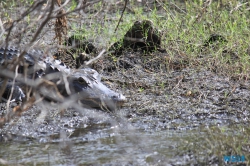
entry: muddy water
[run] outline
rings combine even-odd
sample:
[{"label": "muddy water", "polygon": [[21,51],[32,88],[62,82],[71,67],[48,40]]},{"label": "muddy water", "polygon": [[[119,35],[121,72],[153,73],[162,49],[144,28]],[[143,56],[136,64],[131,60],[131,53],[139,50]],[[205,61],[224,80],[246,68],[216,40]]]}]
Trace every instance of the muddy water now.
[{"label": "muddy water", "polygon": [[[164,161],[173,157],[172,151],[178,142],[173,142],[174,137],[179,137],[177,132],[176,136],[171,132],[158,132],[153,134],[140,131],[133,130],[133,133],[118,133],[111,130],[107,131],[98,131],[88,134],[82,134],[77,138],[68,138],[61,142],[60,140],[55,140],[50,143],[42,143],[38,141],[27,141],[1,144],[1,158],[7,160],[9,164],[13,163],[14,164],[18,163],[23,164],[34,164],[63,165],[95,164],[116,164],[120,163],[127,164],[131,163],[143,165],[147,163]],[[151,140],[155,141],[153,144]]]},{"label": "muddy water", "polygon": [[[12,164],[33,165],[85,165],[92,164],[97,165],[101,164],[112,165],[163,165],[167,164],[180,165],[185,165],[189,163],[195,164],[196,163],[222,163],[223,158],[217,158],[213,160],[205,148],[201,148],[205,141],[205,133],[194,131],[171,131],[173,130],[155,131],[148,132],[141,130],[133,130],[119,131],[119,129],[103,129],[86,133],[86,131],[80,132],[77,137],[73,137],[51,140],[47,142],[42,139],[38,140],[25,140],[13,141],[5,143],[1,143],[0,157],[5,160],[8,165]],[[192,144],[201,144],[199,149],[193,149],[196,146]],[[197,150],[202,154],[192,154]],[[77,129],[81,131],[85,129]],[[199,142],[194,143],[194,140]]]}]

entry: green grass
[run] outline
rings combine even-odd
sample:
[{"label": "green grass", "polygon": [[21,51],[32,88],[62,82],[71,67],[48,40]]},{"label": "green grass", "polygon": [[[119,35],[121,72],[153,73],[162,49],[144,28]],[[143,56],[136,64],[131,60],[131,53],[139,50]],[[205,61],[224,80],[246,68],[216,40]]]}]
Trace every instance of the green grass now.
[{"label": "green grass", "polygon": [[[144,5],[140,6],[133,2],[128,7],[126,10],[117,32],[114,32],[122,11],[123,7],[113,4],[113,7],[108,8],[101,2],[95,4],[86,8],[91,11],[82,23],[76,22],[69,20],[70,27],[69,36],[73,34],[77,36],[82,36],[88,39],[92,39],[98,47],[106,49],[116,42],[119,41],[135,21],[148,19],[152,21],[157,29],[161,30],[162,34],[162,47],[167,50],[167,54],[172,60],[178,59],[180,55],[185,57],[185,62],[188,61],[189,67],[196,68],[204,67],[208,69],[213,69],[215,64],[218,65],[216,71],[228,74],[228,75],[249,77],[249,53],[248,53],[250,37],[250,15],[248,3],[242,3],[236,0],[212,2],[211,4],[206,4],[201,0],[195,1],[185,1],[185,3],[181,3],[177,1],[167,2],[159,4],[153,4],[150,10]],[[30,0],[24,0],[20,2],[14,1],[2,1],[1,6],[8,6],[10,10],[4,11],[1,15],[3,21],[11,19],[14,20],[20,15],[15,15],[14,8],[18,6],[23,5],[27,7],[32,5],[34,1]],[[211,34],[218,34],[224,36],[228,42],[216,44],[212,47],[205,49],[201,47]],[[77,1],[73,1],[65,8],[69,11],[75,9],[77,5]],[[24,19],[29,23],[35,20],[30,15]],[[110,12],[114,8],[116,12]]]},{"label": "green grass", "polygon": [[[185,141],[181,141],[184,138],[176,138],[180,140],[180,144],[178,146],[179,152],[178,156],[182,157],[188,154],[193,154],[193,158],[195,158],[198,163],[202,165],[210,163],[209,165],[213,163],[221,163],[218,165],[224,165],[224,156],[245,156],[245,163],[249,163],[250,154],[246,151],[249,149],[249,140],[246,136],[250,134],[249,131],[249,127],[238,125],[233,125],[229,128],[225,126],[219,127],[215,126],[208,129],[205,129],[198,132],[193,132],[189,135],[185,136]],[[230,165],[233,165],[237,163],[227,163]]]},{"label": "green grass", "polygon": [[0,5],[4,7],[4,8],[8,8],[8,9],[19,6],[29,6],[33,4],[34,2],[34,0],[22,0],[18,1],[14,0],[1,0]]},{"label": "green grass", "polygon": [[[90,28],[84,27],[88,32],[87,36],[106,39],[103,45],[104,47],[108,47],[113,43],[121,39],[126,32],[132,25],[134,21],[148,19],[152,21],[156,27],[162,31],[162,47],[166,49],[169,55],[174,58],[179,56],[171,50],[177,50],[182,52],[182,54],[186,56],[190,63],[189,63],[193,68],[192,64],[197,65],[197,57],[202,56],[206,58],[198,60],[203,67],[205,63],[208,59],[221,62],[218,64],[221,72],[224,68],[228,74],[237,75],[248,75],[249,69],[249,56],[247,53],[249,37],[249,10],[246,10],[247,6],[243,5],[237,9],[235,9],[236,1],[224,2],[223,6],[216,2],[212,3],[203,10],[204,5],[201,0],[195,2],[188,2],[179,6],[183,10],[177,11],[169,9],[170,4],[164,4],[163,6],[165,10],[159,11],[154,7],[151,12],[145,13],[143,7],[131,6],[132,13],[128,11],[125,12],[123,19],[116,33],[113,33],[118,21],[111,21],[105,22],[101,25],[93,19],[93,24]],[[204,52],[201,52],[201,48],[204,42],[211,34],[219,34],[225,37],[228,42],[223,44],[219,44],[219,47],[208,49]],[[119,19],[122,13],[115,13],[115,20]],[[234,54],[238,59],[236,60],[232,58],[230,54]],[[211,68],[210,64],[206,63],[205,67]],[[105,18],[110,17],[108,14]]]}]

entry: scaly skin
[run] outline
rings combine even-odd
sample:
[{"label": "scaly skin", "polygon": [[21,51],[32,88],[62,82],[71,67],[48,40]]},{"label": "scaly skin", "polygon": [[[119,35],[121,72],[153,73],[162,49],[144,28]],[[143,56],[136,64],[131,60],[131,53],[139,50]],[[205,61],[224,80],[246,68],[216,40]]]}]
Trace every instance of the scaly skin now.
[{"label": "scaly skin", "polygon": [[[20,65],[18,71],[21,74],[27,74],[27,78],[35,80],[40,79],[45,79],[50,81],[56,84],[58,90],[63,97],[77,96],[77,99],[82,102],[85,106],[104,109],[113,110],[118,107],[122,106],[126,99],[123,95],[115,92],[104,85],[101,81],[100,75],[97,71],[88,68],[73,70],[68,67],[60,61],[44,55],[41,51],[35,50],[28,51],[28,53],[23,54],[22,58],[19,56],[22,55],[19,50],[13,47],[8,47],[6,50],[5,47],[0,47],[0,64],[2,69],[9,69],[12,64],[18,62],[15,58],[19,58],[20,63],[16,63]],[[12,101],[21,100],[24,96],[22,89],[16,86],[15,91],[12,96]],[[8,94],[10,91],[11,80],[7,83],[7,87],[5,90],[5,94]],[[1,79],[5,78],[0,71]],[[50,98],[50,95],[45,97]],[[17,81],[16,85],[20,85],[18,83]],[[0,81],[0,86],[2,84]]]}]

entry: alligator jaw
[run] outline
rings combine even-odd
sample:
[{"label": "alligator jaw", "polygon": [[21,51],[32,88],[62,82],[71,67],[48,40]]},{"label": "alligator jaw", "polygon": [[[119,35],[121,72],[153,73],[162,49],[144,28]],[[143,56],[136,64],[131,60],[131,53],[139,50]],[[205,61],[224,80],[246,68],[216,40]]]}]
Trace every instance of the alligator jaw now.
[{"label": "alligator jaw", "polygon": [[[81,92],[84,95],[80,95],[82,96],[81,102],[94,108],[100,108],[103,110],[108,110],[112,111],[116,110],[122,106],[126,101],[126,97],[108,88],[103,84],[100,81],[97,85],[97,83],[94,83],[93,88],[94,89],[92,93],[86,93],[89,95],[85,98],[86,94],[85,96],[86,89],[83,88]],[[88,89],[87,91],[89,92]]]},{"label": "alligator jaw", "polygon": [[116,94],[118,95],[113,98],[111,97],[113,96],[103,96],[103,98],[98,98],[92,97],[90,96],[85,98],[84,96],[81,100],[82,105],[83,104],[89,106],[93,108],[99,108],[103,110],[114,111],[121,107],[125,103],[126,99],[126,97],[120,94]]}]

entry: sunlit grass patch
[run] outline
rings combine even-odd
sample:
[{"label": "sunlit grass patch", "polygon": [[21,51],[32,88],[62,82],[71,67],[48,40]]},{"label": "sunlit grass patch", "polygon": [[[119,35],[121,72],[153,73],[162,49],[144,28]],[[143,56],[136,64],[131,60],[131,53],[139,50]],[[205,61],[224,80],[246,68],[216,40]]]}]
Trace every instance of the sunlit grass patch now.
[{"label": "sunlit grass patch", "polygon": [[[200,130],[197,134],[196,132],[191,132],[192,134],[184,137],[180,137],[179,140],[185,139],[178,147],[179,152],[178,156],[180,161],[186,157],[184,156],[191,155],[193,160],[194,158],[196,162],[200,164],[206,164],[220,163],[221,166],[225,163],[231,164],[242,163],[249,163],[249,140],[247,136],[250,134],[247,126],[238,125],[234,124],[229,127],[223,126],[219,127],[215,126]],[[231,162],[227,162],[225,158],[230,157],[234,157],[235,155],[240,158],[235,161]]]}]

